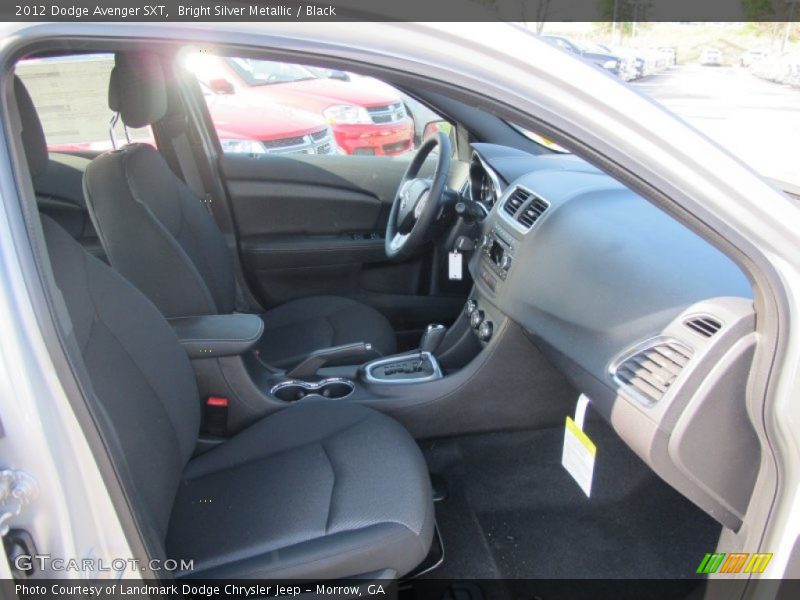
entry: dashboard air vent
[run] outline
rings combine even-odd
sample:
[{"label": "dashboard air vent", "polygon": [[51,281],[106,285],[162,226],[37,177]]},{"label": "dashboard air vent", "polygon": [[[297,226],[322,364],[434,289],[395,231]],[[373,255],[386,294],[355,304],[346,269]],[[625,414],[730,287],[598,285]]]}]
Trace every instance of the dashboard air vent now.
[{"label": "dashboard air vent", "polygon": [[503,208],[507,214],[514,216],[527,200],[531,197],[530,193],[521,188],[517,187],[505,202]]},{"label": "dashboard air vent", "polygon": [[721,323],[712,317],[702,316],[703,317],[698,317],[685,321],[685,325],[703,337],[710,338],[720,330],[722,326]]},{"label": "dashboard air vent", "polygon": [[535,196],[534,195],[530,202],[520,213],[517,217],[517,221],[527,228],[530,229],[533,225],[549,206],[547,202]]},{"label": "dashboard air vent", "polygon": [[648,404],[654,404],[662,399],[692,356],[690,349],[674,341],[661,341],[652,346],[637,352],[619,364],[614,371],[614,376],[617,381],[641,398]]}]

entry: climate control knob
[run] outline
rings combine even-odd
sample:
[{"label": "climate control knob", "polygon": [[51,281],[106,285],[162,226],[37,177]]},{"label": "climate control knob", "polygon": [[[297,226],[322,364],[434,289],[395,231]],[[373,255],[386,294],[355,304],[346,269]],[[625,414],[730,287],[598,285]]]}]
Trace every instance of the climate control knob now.
[{"label": "climate control knob", "polygon": [[477,303],[473,300],[468,300],[465,305],[464,309],[464,313],[467,317],[471,317],[477,308]]},{"label": "climate control knob", "polygon": [[473,312],[470,317],[470,324],[473,329],[478,329],[484,319],[484,311],[478,309]]},{"label": "climate control knob", "polygon": [[493,322],[486,320],[479,325],[477,333],[478,337],[481,341],[488,342],[492,336],[493,332]]}]

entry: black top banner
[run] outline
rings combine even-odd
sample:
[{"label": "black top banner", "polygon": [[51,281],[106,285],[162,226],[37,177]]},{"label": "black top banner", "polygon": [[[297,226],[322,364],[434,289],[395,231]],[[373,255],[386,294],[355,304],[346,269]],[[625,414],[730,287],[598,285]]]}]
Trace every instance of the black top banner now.
[{"label": "black top banner", "polygon": [[4,0],[0,5],[0,21],[123,21],[156,22],[230,21],[477,21],[547,22],[568,21],[666,22],[681,21],[797,21],[800,17],[800,0],[328,0],[300,1],[290,0],[150,0],[151,4],[137,0],[56,0],[40,1]]}]

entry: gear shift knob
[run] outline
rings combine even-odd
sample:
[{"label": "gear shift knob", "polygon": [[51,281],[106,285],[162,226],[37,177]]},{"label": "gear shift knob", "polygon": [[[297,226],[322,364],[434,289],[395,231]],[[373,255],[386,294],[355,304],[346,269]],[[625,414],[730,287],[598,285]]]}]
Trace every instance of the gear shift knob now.
[{"label": "gear shift knob", "polygon": [[429,324],[421,338],[419,348],[421,352],[427,352],[434,354],[441,344],[447,331],[447,327],[441,324]]}]

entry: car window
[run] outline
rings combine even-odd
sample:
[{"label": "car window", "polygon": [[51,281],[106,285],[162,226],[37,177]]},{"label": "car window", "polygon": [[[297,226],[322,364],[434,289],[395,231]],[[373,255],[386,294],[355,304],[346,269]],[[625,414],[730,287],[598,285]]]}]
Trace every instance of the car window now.
[{"label": "car window", "polygon": [[556,142],[548,138],[529,129],[527,129],[513,123],[509,123],[519,132],[530,140],[552,151],[559,153],[569,153],[569,151],[556,143]]},{"label": "car window", "polygon": [[320,78],[323,78],[308,68],[301,65],[273,61],[236,58],[230,58],[225,61],[250,85],[262,85],[297,82]]},{"label": "car window", "polygon": [[415,99],[383,81],[349,72],[292,63],[237,57],[226,57],[197,52],[184,55],[183,65],[196,76],[202,88],[212,121],[224,153],[270,154],[356,155],[393,157],[411,154],[429,134],[438,130],[450,133],[450,127],[439,115]]},{"label": "car window", "polygon": [[[114,57],[110,54],[92,54],[25,60],[17,64],[15,71],[28,89],[41,121],[49,149],[55,151],[103,151],[112,148],[109,126],[113,114],[108,105],[108,90],[110,74],[114,64]],[[155,145],[151,129],[147,127],[139,129],[128,129],[128,135],[132,141],[151,143]],[[125,128],[118,122],[114,130],[115,138],[122,144],[126,139]]]},{"label": "car window", "polygon": [[[786,190],[794,190],[800,183],[797,157],[800,152],[800,43],[795,26],[790,19],[784,22],[758,23],[714,22],[651,22],[641,27],[633,22],[580,23],[546,22],[536,32],[547,42],[556,46],[565,41],[587,49],[580,58],[662,105]],[[535,133],[522,131],[523,135],[545,146],[558,150]],[[533,35],[534,24],[527,24]],[[796,3],[782,2],[787,7]]]}]

